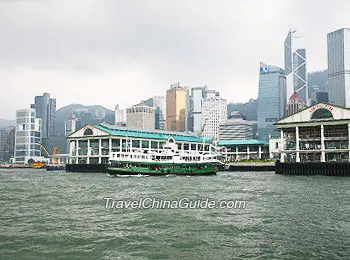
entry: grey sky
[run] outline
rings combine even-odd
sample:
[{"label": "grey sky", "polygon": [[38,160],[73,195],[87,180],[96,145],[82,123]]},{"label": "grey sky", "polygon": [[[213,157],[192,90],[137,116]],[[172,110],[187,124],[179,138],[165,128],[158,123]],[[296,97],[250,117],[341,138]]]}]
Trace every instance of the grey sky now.
[{"label": "grey sky", "polygon": [[49,91],[57,100],[58,108],[71,103],[79,103],[87,105],[99,104],[112,109],[116,103],[123,107],[128,106],[154,95],[164,95],[170,84],[178,82],[184,85],[197,86],[207,85],[217,90],[230,102],[245,101],[257,97],[259,61],[283,67],[283,41],[290,27],[298,29],[298,34],[304,36],[297,43],[307,48],[308,72],[327,68],[327,49],[326,36],[328,32],[350,26],[350,0],[321,1],[317,0],[267,0],[263,1],[249,0],[245,1],[231,0],[224,1],[188,0],[147,0],[108,1],[94,0],[20,1],[0,0],[0,83],[1,89],[0,102],[1,106],[0,117],[11,119],[15,118],[15,110],[29,107],[35,96]]}]

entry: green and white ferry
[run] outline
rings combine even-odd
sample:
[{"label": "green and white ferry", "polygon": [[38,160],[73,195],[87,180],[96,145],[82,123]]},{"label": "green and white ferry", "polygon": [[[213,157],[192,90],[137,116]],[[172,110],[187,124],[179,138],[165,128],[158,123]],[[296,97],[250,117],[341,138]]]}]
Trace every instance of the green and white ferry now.
[{"label": "green and white ferry", "polygon": [[221,154],[217,153],[201,154],[198,152],[178,152],[176,144],[168,142],[163,146],[163,151],[159,152],[150,151],[139,149],[133,149],[132,151],[122,152],[111,152],[109,160],[109,166],[106,171],[111,175],[154,175],[158,176],[171,174],[178,175],[186,175],[190,176],[201,175],[212,175],[217,173],[217,167],[222,163],[217,159]]}]

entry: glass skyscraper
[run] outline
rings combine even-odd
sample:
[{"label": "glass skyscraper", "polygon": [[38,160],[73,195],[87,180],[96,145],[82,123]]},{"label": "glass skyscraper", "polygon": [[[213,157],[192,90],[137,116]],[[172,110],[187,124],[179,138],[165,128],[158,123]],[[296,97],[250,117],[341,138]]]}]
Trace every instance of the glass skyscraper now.
[{"label": "glass skyscraper", "polygon": [[284,58],[285,64],[286,86],[286,103],[295,92],[297,92],[301,100],[304,105],[308,105],[308,99],[309,99],[307,78],[306,65],[306,49],[298,49],[294,51],[293,46],[293,34],[296,32],[290,30],[287,35],[284,42]]},{"label": "glass skyscraper", "polygon": [[328,73],[329,95],[329,99],[330,103],[341,106],[346,107],[350,107],[350,29],[341,29],[327,34],[328,60]]},{"label": "glass skyscraper", "polygon": [[273,66],[268,65],[262,62],[260,65],[259,87],[257,116],[258,122],[258,131],[259,139],[264,141],[268,141],[270,135],[273,136],[277,136],[280,134],[275,131],[274,123],[281,118],[284,117],[284,113],[286,106],[286,80],[285,71],[279,67]]}]

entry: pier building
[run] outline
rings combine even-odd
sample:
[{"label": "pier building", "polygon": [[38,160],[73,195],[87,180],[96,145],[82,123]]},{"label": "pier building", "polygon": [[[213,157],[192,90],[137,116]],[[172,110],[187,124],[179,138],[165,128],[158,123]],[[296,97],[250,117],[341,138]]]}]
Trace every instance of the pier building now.
[{"label": "pier building", "polygon": [[[280,120],[275,123],[280,132],[280,141],[270,142],[270,151],[274,151],[274,155],[278,154],[281,162],[350,162],[350,109],[325,103],[319,103]],[[276,151],[277,146],[278,150]]]},{"label": "pier building", "polygon": [[239,161],[243,160],[262,159],[268,159],[269,156],[268,151],[268,143],[260,140],[253,139],[249,139],[243,140],[234,139],[232,140],[221,140],[217,143],[219,147],[225,147],[225,156],[228,161]]},{"label": "pier building", "polygon": [[120,127],[107,124],[101,124],[97,125],[87,125],[79,130],[71,134],[67,138],[69,145],[69,164],[88,165],[106,165],[108,162],[109,154],[112,152],[140,149],[144,150],[145,152],[154,151],[161,151],[165,143],[170,140],[177,144],[178,149],[185,152],[188,151],[195,151],[201,154],[206,154],[214,151],[215,147],[211,145],[211,139],[200,137],[195,134],[181,132],[158,130],[151,130],[132,128]]}]

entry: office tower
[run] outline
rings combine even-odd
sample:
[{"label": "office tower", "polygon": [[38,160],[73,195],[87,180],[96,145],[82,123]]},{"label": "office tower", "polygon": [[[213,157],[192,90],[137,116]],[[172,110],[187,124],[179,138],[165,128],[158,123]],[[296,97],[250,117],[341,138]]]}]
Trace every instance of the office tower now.
[{"label": "office tower", "polygon": [[296,91],[300,97],[300,99],[304,105],[308,105],[309,96],[308,89],[307,77],[306,64],[306,50],[302,48],[294,51],[293,46],[293,36],[296,32],[290,30],[287,35],[285,39],[284,46],[285,73],[286,77],[286,102],[288,102],[290,98]]},{"label": "office tower", "polygon": [[166,103],[165,96],[155,96],[143,102],[145,105],[156,108],[155,115],[155,129],[158,129],[165,130],[166,126]]},{"label": "office tower", "polygon": [[203,134],[205,137],[209,137],[216,141],[219,139],[219,134],[220,124],[227,120],[227,101],[219,96],[217,92],[215,97],[210,97],[203,100],[202,105],[202,124]]},{"label": "office tower", "polygon": [[130,128],[153,129],[155,129],[155,111],[156,109],[143,104],[138,104],[140,105],[135,105],[129,108],[127,108],[127,127]]},{"label": "office tower", "polygon": [[245,120],[241,118],[235,117],[230,117],[229,119],[225,121],[220,124],[219,139],[220,141],[225,140],[244,140],[253,139],[254,135],[254,122]]},{"label": "office tower", "polygon": [[328,60],[328,68],[329,100],[331,104],[333,104],[344,107],[350,107],[350,29],[346,29],[345,28],[327,34],[327,38]]},{"label": "office tower", "polygon": [[126,126],[127,117],[126,114],[126,109],[119,109],[119,105],[116,105],[115,108],[115,125],[118,126]]},{"label": "office tower", "polygon": [[275,122],[280,118],[284,117],[286,104],[286,79],[285,75],[284,70],[280,68],[275,66],[271,66],[264,63],[260,63],[259,89],[258,100],[257,118],[258,124],[258,131],[259,139],[264,141],[268,141],[270,135],[274,136],[278,135],[278,132],[275,132],[275,128],[273,124]]},{"label": "office tower", "polygon": [[1,129],[0,130],[0,162],[8,162],[13,155],[14,155],[15,137],[15,127],[11,126]]},{"label": "office tower", "polygon": [[329,103],[329,96],[327,92],[321,91],[316,91],[312,93],[311,98],[311,104],[312,106],[322,102],[323,103]]},{"label": "office tower", "polygon": [[216,96],[216,91],[214,90],[209,90],[206,85],[202,87],[195,87],[191,88],[190,93],[188,97],[189,103],[188,108],[188,130],[197,133],[201,133],[202,129],[202,103],[204,99],[214,97]]},{"label": "office tower", "polygon": [[186,110],[187,102],[186,98],[187,94],[186,88],[181,87],[179,83],[171,84],[171,88],[167,90],[166,97],[166,118],[167,130],[175,131],[184,132],[186,128]]},{"label": "office tower", "polygon": [[38,160],[41,156],[41,145],[42,141],[41,128],[42,123],[41,118],[37,118],[35,109],[22,109],[16,111],[16,126],[15,147],[14,158],[16,163],[28,163],[28,159]]},{"label": "office tower", "polygon": [[65,121],[65,136],[68,136],[74,132],[78,129],[77,126],[77,121],[78,121],[75,115],[73,113],[71,117],[69,120]]},{"label": "office tower", "polygon": [[35,109],[37,118],[41,118],[42,122],[42,138],[47,138],[51,136],[56,135],[56,99],[51,99],[49,93],[45,93],[41,96],[36,96],[35,99],[35,103],[31,107]]}]

